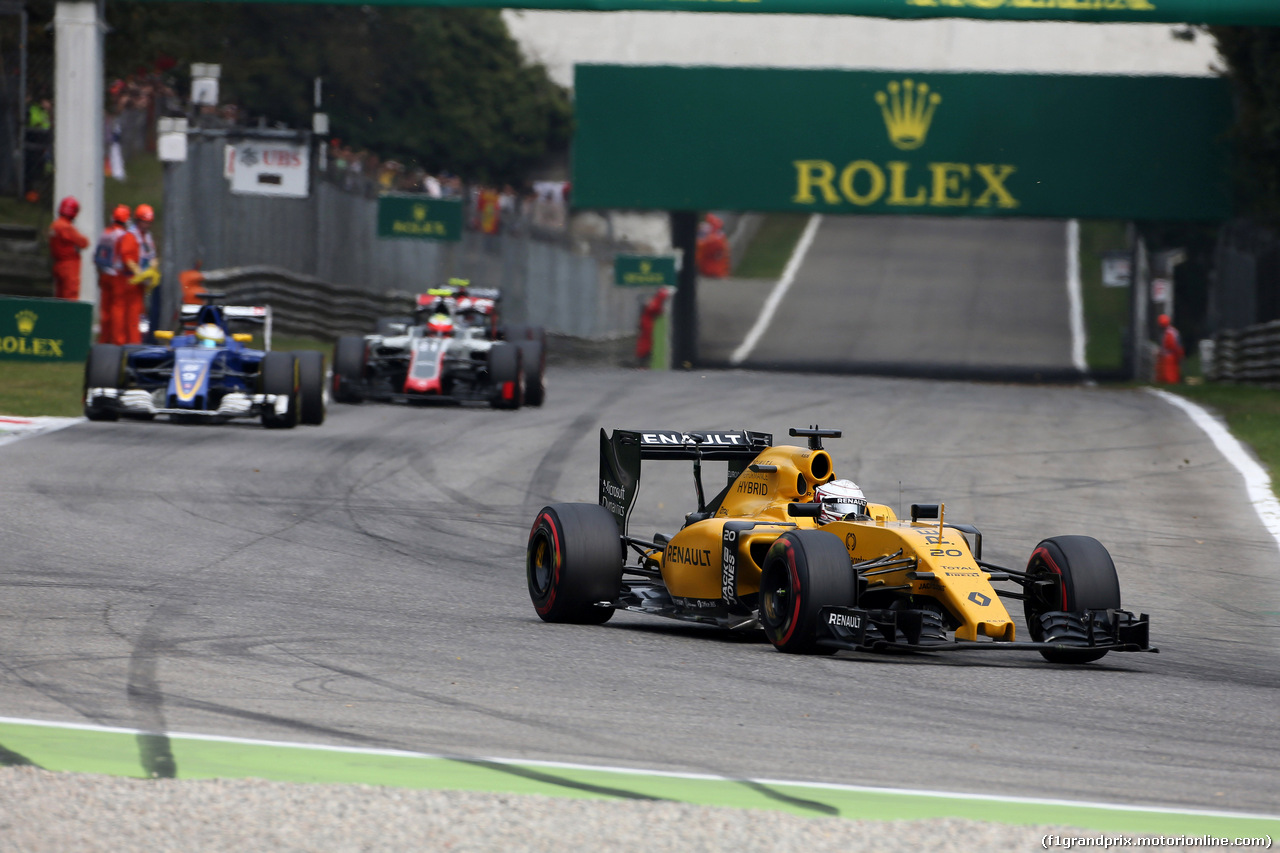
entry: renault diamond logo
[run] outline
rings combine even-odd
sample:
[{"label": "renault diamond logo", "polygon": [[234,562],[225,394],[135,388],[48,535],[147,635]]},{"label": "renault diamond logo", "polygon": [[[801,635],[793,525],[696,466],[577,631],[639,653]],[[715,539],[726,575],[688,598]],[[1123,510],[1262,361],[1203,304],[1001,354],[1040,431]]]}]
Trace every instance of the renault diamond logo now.
[{"label": "renault diamond logo", "polygon": [[887,87],[888,92],[876,92],[875,99],[880,107],[892,144],[900,150],[915,150],[923,145],[936,108],[942,99],[939,93],[931,92],[926,83],[918,83],[907,77],[900,85],[898,81],[890,81]]},{"label": "renault diamond logo", "polygon": [[19,333],[24,336],[29,336],[33,331],[39,315],[30,310],[23,310],[16,313],[15,318]]},{"label": "renault diamond logo", "polygon": [[974,591],[969,594],[968,599],[978,605],[984,607],[988,606],[991,602],[991,599],[987,596],[980,592]]}]

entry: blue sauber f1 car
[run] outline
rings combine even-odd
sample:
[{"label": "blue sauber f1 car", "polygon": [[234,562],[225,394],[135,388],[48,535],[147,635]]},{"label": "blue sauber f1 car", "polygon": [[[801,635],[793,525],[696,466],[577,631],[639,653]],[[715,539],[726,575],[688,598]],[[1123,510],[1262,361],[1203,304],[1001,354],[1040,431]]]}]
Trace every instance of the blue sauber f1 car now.
[{"label": "blue sauber f1 car", "polygon": [[[86,418],[96,421],[117,420],[121,415],[149,420],[160,413],[175,421],[218,423],[235,418],[259,418],[266,428],[292,428],[299,423],[317,425],[323,422],[327,406],[324,355],[317,351],[270,352],[270,309],[216,305],[219,294],[204,294],[208,304],[194,308],[185,305],[183,329],[179,332],[157,331],[155,345],[94,344],[86,364],[84,402]],[[227,317],[266,323],[265,351],[248,347],[253,335],[231,333]]]}]

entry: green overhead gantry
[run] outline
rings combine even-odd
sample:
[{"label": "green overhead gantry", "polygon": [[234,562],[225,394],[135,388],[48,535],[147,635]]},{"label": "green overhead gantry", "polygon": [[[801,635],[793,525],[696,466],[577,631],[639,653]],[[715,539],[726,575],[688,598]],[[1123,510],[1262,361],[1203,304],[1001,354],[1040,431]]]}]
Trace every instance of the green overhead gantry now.
[{"label": "green overhead gantry", "polygon": [[[1070,21],[1086,23],[1117,23],[1121,22],[1250,25],[1280,24],[1280,4],[1273,0],[325,0],[332,4],[410,6],[472,7],[600,11],[661,11],[846,15],[904,19],[951,17],[1011,21]],[[297,2],[293,0],[238,0],[242,2]]]}]

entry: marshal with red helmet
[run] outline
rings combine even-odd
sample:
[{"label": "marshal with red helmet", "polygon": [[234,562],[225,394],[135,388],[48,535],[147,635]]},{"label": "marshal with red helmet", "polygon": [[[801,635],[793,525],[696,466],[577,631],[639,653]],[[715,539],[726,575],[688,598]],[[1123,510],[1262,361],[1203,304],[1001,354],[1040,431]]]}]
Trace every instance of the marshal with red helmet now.
[{"label": "marshal with red helmet", "polygon": [[381,318],[373,335],[341,337],[335,345],[332,395],[335,402],[358,403],[367,400],[402,402],[484,402],[495,408],[515,409],[523,405],[541,406],[545,395],[545,332],[540,328],[499,323],[500,290],[474,287],[465,279],[451,279],[447,286],[430,289],[417,297],[414,315]]}]

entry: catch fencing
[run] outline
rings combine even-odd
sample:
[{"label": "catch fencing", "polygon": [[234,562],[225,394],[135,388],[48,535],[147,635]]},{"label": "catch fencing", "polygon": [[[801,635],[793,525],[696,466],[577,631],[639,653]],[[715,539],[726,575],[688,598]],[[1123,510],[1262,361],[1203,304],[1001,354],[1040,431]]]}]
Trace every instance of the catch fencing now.
[{"label": "catch fencing", "polygon": [[539,226],[529,216],[509,215],[499,235],[465,229],[461,242],[376,238],[377,192],[372,181],[332,180],[313,167],[309,198],[293,198],[233,194],[225,172],[228,132],[204,130],[189,134],[187,162],[166,165],[165,238],[161,253],[166,281],[176,281],[178,271],[195,267],[218,272],[209,282],[221,280],[240,294],[269,293],[298,307],[308,299],[316,304],[312,312],[331,327],[370,332],[369,323],[357,329],[342,315],[354,293],[396,302],[457,277],[470,279],[475,285],[502,289],[502,314],[508,321],[541,325],[553,334],[592,339],[612,339],[634,333],[639,317],[638,294],[615,288],[611,272],[614,254],[631,249],[601,239],[576,239],[568,228],[558,231]]},{"label": "catch fencing", "polygon": [[1280,318],[1280,235],[1265,225],[1245,219],[1239,219],[1225,224],[1219,231],[1214,260],[1214,278],[1210,288],[1208,311],[1208,328],[1215,333],[1227,330],[1238,330]]}]

